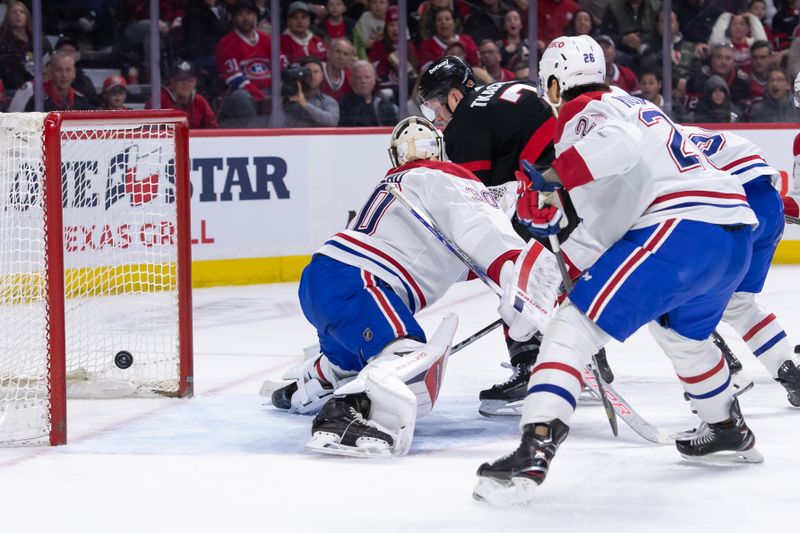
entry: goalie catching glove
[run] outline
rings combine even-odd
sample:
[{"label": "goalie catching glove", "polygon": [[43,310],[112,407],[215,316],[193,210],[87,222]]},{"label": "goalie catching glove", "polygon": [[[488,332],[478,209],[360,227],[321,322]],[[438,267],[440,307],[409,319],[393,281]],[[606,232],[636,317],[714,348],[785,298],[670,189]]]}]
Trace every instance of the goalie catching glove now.
[{"label": "goalie catching glove", "polygon": [[518,197],[516,206],[518,219],[534,236],[545,239],[550,235],[555,235],[568,224],[564,215],[558,191],[562,188],[559,183],[547,181],[528,161],[523,160],[522,165],[524,172],[516,171]]},{"label": "goalie catching glove", "polygon": [[500,278],[503,293],[498,309],[500,316],[509,327],[508,335],[516,341],[525,341],[531,338],[536,331],[543,332],[552,314],[561,278],[555,257],[538,242],[532,239],[513,264],[510,260],[502,267]]}]

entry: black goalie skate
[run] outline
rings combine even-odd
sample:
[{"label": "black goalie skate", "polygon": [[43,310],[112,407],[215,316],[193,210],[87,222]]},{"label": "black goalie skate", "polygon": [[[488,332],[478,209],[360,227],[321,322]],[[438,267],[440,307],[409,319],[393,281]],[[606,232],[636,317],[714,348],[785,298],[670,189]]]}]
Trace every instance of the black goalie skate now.
[{"label": "black goalie skate", "polygon": [[481,403],[478,410],[480,414],[487,417],[508,416],[520,416],[523,402],[526,395],[530,373],[538,355],[541,341],[541,334],[536,334],[532,339],[523,342],[515,341],[506,336],[506,341],[511,363],[502,363],[503,367],[512,369],[512,376],[505,381],[480,392],[479,397]]},{"label": "black goalie skate", "polygon": [[758,463],[763,462],[763,457],[755,447],[755,436],[745,423],[739,407],[738,400],[734,400],[731,409],[731,418],[725,421],[701,426],[695,435],[676,440],[676,448],[684,458],[690,460],[723,460],[727,459],[742,462]]},{"label": "black goalie skate", "polygon": [[779,377],[775,380],[782,385],[786,389],[788,398],[790,404],[796,407],[800,407],[800,370],[792,361],[788,360],[782,364],[777,373]]},{"label": "black goalie skate", "polygon": [[391,455],[391,449],[394,443],[390,435],[378,429],[367,421],[371,402],[365,393],[334,397],[325,404],[314,420],[312,426],[312,438],[305,446],[311,450],[323,453],[356,457],[386,457]]},{"label": "black goalie skate", "polygon": [[524,426],[520,445],[514,452],[491,463],[483,463],[478,470],[479,481],[474,490],[473,497],[479,501],[484,501],[496,505],[526,505],[532,501],[535,489],[545,480],[551,462],[559,446],[567,436],[569,429],[564,423],[557,419],[547,424],[529,424]]}]

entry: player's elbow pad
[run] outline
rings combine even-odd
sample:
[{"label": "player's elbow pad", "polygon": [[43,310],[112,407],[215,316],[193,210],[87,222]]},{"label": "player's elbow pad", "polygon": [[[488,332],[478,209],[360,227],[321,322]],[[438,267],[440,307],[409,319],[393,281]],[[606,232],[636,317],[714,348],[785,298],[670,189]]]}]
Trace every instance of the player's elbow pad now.
[{"label": "player's elbow pad", "polygon": [[582,140],[585,146],[579,150],[584,157],[592,173],[595,178],[623,174],[631,170],[640,160],[642,147],[643,135],[636,126],[623,122],[617,122],[600,127]]}]

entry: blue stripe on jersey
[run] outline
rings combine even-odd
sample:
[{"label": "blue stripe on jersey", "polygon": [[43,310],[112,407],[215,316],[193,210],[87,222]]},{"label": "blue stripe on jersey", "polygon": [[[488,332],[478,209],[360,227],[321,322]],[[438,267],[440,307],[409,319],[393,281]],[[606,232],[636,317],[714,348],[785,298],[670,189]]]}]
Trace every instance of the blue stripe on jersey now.
[{"label": "blue stripe on jersey", "polygon": [[707,393],[703,394],[696,395],[686,392],[687,396],[693,399],[707,399],[719,394],[725,390],[729,385],[731,380],[731,376],[729,374],[728,377],[724,384],[717,388]]},{"label": "blue stripe on jersey", "polygon": [[760,356],[760,355],[771,348],[781,340],[787,336],[784,331],[780,331],[779,333],[772,338],[759,348],[753,352],[756,357]]},{"label": "blue stripe on jersey", "polygon": [[325,242],[326,245],[331,245],[349,253],[368,260],[395,275],[400,282],[401,282],[407,293],[409,306],[412,313],[416,313],[416,302],[412,290],[404,280],[390,268],[389,268],[384,264],[366,255],[356,251],[338,242],[331,240]]},{"label": "blue stripe on jersey", "polygon": [[677,204],[652,211],[653,213],[660,212],[667,210],[680,208],[685,207],[701,206],[705,206],[723,208],[729,208],[748,207],[749,209],[749,204],[742,203],[726,205],[714,204],[703,202],[687,202],[685,203]]},{"label": "blue stripe on jersey", "polygon": [[735,175],[743,173],[753,168],[760,167],[765,167],[769,166],[767,164],[762,162],[758,162],[738,170],[731,172],[731,174]]},{"label": "blue stripe on jersey", "polygon": [[569,403],[574,411],[576,407],[576,399],[571,393],[564,388],[553,384],[546,384],[539,384],[532,387],[528,390],[528,395],[540,392],[546,392],[554,394],[560,397]]}]

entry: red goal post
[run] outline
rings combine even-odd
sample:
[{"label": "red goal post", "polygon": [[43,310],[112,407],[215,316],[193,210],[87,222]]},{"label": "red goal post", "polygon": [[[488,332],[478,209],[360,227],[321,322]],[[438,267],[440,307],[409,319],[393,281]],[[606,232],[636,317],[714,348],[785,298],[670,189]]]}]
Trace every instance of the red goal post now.
[{"label": "red goal post", "polygon": [[175,110],[154,111],[33,113],[0,114],[0,210],[0,312],[0,445],[62,444],[66,442],[66,397],[113,398],[136,396],[191,397],[193,389],[188,141],[186,115]]}]

